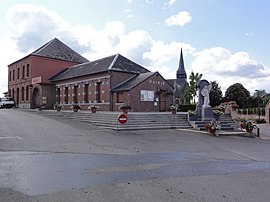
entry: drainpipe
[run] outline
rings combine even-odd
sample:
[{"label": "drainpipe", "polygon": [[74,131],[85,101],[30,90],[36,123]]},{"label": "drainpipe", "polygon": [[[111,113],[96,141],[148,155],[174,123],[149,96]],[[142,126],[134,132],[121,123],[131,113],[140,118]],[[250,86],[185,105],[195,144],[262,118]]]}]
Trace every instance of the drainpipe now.
[{"label": "drainpipe", "polygon": [[113,111],[113,92],[111,90],[112,86],[111,81],[112,81],[111,76],[112,78],[111,72],[112,71],[108,70],[110,82],[109,86],[110,84],[110,92],[109,101],[110,105],[109,110],[112,111]]}]

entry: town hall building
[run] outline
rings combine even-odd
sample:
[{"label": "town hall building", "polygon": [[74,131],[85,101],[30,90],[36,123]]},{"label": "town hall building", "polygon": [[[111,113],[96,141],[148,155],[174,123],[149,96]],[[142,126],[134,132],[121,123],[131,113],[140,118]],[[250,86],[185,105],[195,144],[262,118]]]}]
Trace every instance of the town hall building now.
[{"label": "town hall building", "polygon": [[186,79],[184,68],[181,49],[179,68],[177,72],[177,78],[174,82],[170,82],[163,78],[159,72],[151,72],[144,67],[119,54],[117,54],[93,61],[89,61],[59,40],[55,38],[27,56],[9,65],[8,94],[16,100],[16,105],[21,108],[38,108],[45,103],[45,108],[51,109],[56,104],[62,105],[65,109],[69,109],[74,104],[78,104],[83,110],[88,108],[91,105],[97,105],[101,111],[118,111],[119,106],[125,103],[130,105],[133,111],[139,112],[146,111],[168,111],[170,105],[174,104],[175,100],[174,95],[181,96],[182,90],[178,88]]}]

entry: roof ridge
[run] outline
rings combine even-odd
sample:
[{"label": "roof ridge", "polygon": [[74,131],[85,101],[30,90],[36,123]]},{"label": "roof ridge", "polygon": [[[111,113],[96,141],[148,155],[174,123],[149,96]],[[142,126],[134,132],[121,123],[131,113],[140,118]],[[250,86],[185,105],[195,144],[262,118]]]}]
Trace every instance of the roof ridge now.
[{"label": "roof ridge", "polygon": [[108,70],[112,69],[112,68],[117,60],[120,54],[118,52],[115,56],[115,57],[108,69]]},{"label": "roof ridge", "polygon": [[30,55],[34,54],[42,50],[48,46],[48,45],[52,43],[52,41],[56,40],[60,41],[56,38],[53,39],[46,43],[42,46],[31,53]]}]

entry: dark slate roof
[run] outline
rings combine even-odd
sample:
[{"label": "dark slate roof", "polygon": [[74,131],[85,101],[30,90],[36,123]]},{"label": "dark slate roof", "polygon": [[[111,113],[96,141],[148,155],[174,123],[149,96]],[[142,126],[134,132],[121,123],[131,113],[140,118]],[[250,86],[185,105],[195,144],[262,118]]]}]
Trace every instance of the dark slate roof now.
[{"label": "dark slate roof", "polygon": [[175,86],[176,80],[177,79],[167,79],[167,82],[170,83],[171,86]]},{"label": "dark slate roof", "polygon": [[126,58],[119,54],[109,56],[101,59],[90,62],[85,63],[73,66],[59,73],[51,78],[49,79],[52,81],[58,81],[88,75],[94,74],[107,71],[109,70],[114,71],[119,71],[133,73],[137,74],[142,73],[148,72],[150,71],[141,66]]},{"label": "dark slate roof", "polygon": [[76,52],[72,49],[56,38],[53,39],[29,55],[33,55],[61,60],[72,62],[81,63],[89,62],[89,60],[88,60]]},{"label": "dark slate roof", "polygon": [[145,73],[142,73],[138,75],[136,75],[125,81],[114,88],[113,87],[112,91],[122,91],[129,90],[135,87],[152,76],[158,73],[159,72],[149,72]]}]

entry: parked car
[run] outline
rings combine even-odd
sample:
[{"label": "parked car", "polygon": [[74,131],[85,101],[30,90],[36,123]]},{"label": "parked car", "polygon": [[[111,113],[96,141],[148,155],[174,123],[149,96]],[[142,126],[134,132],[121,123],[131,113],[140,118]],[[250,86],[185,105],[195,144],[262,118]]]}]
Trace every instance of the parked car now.
[{"label": "parked car", "polygon": [[10,108],[15,107],[15,103],[13,99],[10,97],[4,97],[0,98],[0,108]]}]

